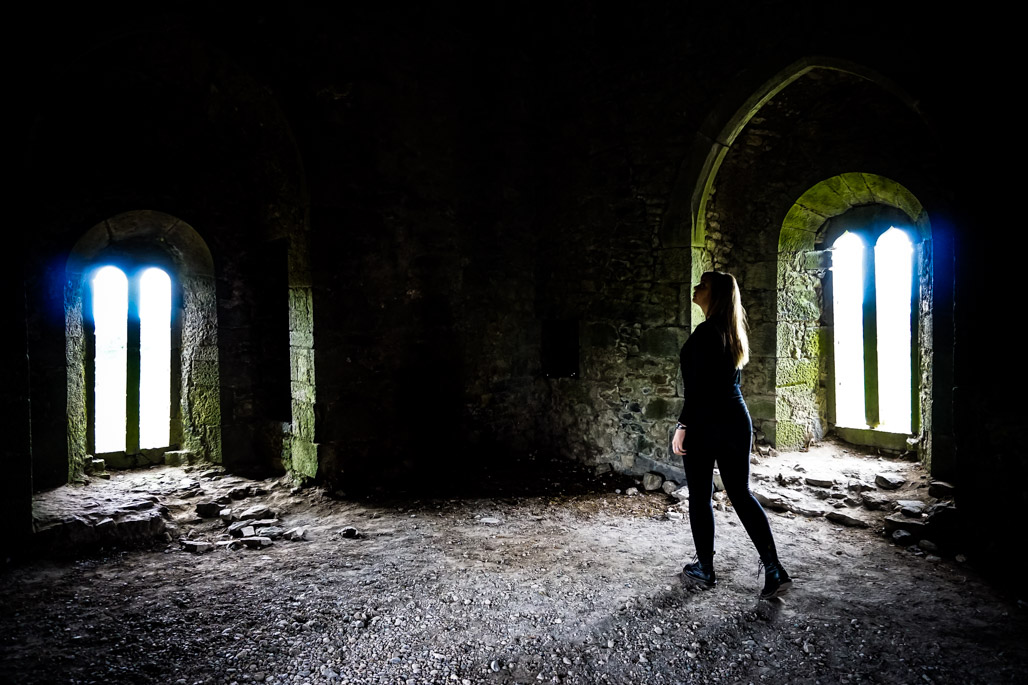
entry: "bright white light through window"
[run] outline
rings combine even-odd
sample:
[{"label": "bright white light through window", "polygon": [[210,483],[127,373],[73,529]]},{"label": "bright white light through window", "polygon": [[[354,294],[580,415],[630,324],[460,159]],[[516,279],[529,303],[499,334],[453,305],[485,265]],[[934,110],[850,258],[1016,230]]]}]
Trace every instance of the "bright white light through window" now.
[{"label": "bright white light through window", "polygon": [[93,315],[95,328],[95,405],[94,418],[95,451],[99,453],[125,450],[126,428],[126,407],[128,282],[124,273],[116,267],[106,266],[97,271],[92,280]]},{"label": "bright white light through window", "polygon": [[866,428],[864,393],[863,320],[863,264],[864,242],[853,233],[846,232],[834,242],[832,253],[835,365],[836,393],[836,424],[844,427]]},{"label": "bright white light through window", "polygon": [[912,245],[905,233],[893,227],[880,236],[875,248],[875,277],[878,338],[879,392],[879,429],[897,433],[909,433],[911,428],[911,288],[912,268],[911,263]]},{"label": "bright white light through window", "polygon": [[140,332],[140,422],[139,439],[141,448],[163,447],[169,445],[170,388],[170,372],[171,354],[170,345],[171,281],[165,272],[157,268],[148,268],[141,274],[139,294]]}]

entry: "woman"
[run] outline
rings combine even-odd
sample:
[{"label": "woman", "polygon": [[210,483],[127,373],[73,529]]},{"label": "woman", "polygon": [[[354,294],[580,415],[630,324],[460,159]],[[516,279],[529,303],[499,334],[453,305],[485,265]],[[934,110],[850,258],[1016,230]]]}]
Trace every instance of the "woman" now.
[{"label": "woman", "polygon": [[767,517],[749,489],[749,464],[753,426],[740,387],[740,371],[749,358],[746,318],[735,278],[730,273],[706,272],[694,290],[693,302],[700,307],[706,318],[695,330],[683,347],[680,355],[685,394],[685,401],[672,441],[672,450],[683,457],[690,500],[689,515],[698,560],[683,567],[683,576],[712,587],[717,583],[714,567],[713,470],[716,459],[726,492],[759,554],[765,573],[765,585],[760,596],[764,599],[780,596],[791,587],[792,581],[780,563]]}]

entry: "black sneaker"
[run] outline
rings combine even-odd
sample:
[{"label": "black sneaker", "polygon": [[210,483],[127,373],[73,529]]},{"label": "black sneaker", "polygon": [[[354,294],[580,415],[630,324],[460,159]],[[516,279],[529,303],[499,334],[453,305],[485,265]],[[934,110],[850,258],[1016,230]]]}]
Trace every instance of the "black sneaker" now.
[{"label": "black sneaker", "polygon": [[698,581],[708,588],[716,586],[716,575],[712,565],[697,561],[684,566],[682,572],[683,578]]},{"label": "black sneaker", "polygon": [[788,592],[792,585],[792,580],[779,562],[772,562],[764,566],[763,562],[760,566],[764,568],[765,580],[765,584],[763,589],[760,594],[760,599],[769,599],[782,596]]}]

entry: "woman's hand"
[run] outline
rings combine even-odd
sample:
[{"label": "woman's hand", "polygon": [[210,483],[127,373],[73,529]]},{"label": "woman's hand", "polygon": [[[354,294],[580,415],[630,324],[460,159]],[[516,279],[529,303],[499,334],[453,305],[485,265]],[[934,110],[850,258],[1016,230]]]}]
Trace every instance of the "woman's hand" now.
[{"label": "woman's hand", "polygon": [[686,454],[684,443],[686,429],[684,427],[680,428],[677,428],[674,433],[672,443],[672,451],[676,454],[682,456]]}]

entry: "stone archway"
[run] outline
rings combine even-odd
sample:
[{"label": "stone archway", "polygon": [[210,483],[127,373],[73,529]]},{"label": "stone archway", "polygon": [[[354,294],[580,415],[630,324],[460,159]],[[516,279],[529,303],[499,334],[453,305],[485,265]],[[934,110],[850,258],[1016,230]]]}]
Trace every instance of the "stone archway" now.
[{"label": "stone archway", "polygon": [[[92,396],[90,347],[88,317],[84,307],[87,273],[101,262],[147,261],[161,264],[170,274],[175,285],[173,289],[170,442],[212,462],[220,463],[222,458],[216,303],[213,259],[205,241],[191,226],[170,215],[150,210],[140,210],[117,215],[94,226],[77,241],[66,263],[65,299],[69,473],[73,475],[82,469],[87,454],[93,449],[89,421]],[[126,455],[124,465],[142,464],[157,459],[158,455]]]},{"label": "stone archway", "polygon": [[[930,464],[932,453],[933,366],[932,321],[934,311],[931,225],[928,214],[918,199],[902,184],[875,173],[844,173],[819,182],[803,193],[786,213],[779,237],[778,266],[776,396],[776,439],[779,449],[796,449],[811,439],[818,439],[834,425],[832,409],[834,392],[832,363],[833,330],[829,299],[823,287],[830,282],[831,259],[827,237],[846,231],[845,220],[861,208],[895,217],[894,223],[901,223],[918,238],[915,249],[917,310],[913,344],[915,352],[916,373],[912,379],[918,399],[913,424],[918,435],[917,450],[923,462]],[[904,449],[905,438],[865,431],[861,441],[871,441],[878,446]],[[866,220],[870,215],[866,210],[859,215]]]}]

